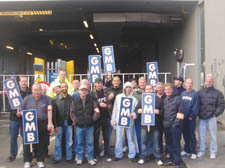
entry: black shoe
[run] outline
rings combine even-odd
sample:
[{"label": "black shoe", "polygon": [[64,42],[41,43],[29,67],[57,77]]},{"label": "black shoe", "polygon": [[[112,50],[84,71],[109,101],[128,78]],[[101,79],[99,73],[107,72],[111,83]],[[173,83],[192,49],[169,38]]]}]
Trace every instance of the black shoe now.
[{"label": "black shoe", "polygon": [[60,163],[61,160],[55,160],[51,163],[53,164],[57,164]]},{"label": "black shoe", "polygon": [[71,164],[75,163],[74,160],[66,160],[67,163]]},{"label": "black shoe", "polygon": [[113,160],[114,161],[118,161],[122,159],[120,158],[114,157]]},{"label": "black shoe", "polygon": [[7,159],[8,162],[12,162],[17,158],[13,156],[9,156]]}]

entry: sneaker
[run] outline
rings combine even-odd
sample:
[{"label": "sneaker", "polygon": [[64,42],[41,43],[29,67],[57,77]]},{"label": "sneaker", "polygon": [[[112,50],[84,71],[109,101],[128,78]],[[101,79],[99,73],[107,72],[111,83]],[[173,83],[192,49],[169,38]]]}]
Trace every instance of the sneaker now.
[{"label": "sneaker", "polygon": [[82,164],[82,160],[77,160],[76,163],[77,165],[81,165]]},{"label": "sneaker", "polygon": [[195,160],[197,157],[197,155],[195,154],[191,154],[191,159]]},{"label": "sneaker", "polygon": [[142,159],[141,159],[137,162],[140,164],[144,164],[146,162]]},{"label": "sneaker", "polygon": [[13,156],[9,156],[7,159],[7,162],[11,162],[15,160],[17,158]]},{"label": "sneaker", "polygon": [[77,154],[75,157],[75,162],[79,161],[78,160]]},{"label": "sneaker", "polygon": [[108,157],[107,157],[104,159],[108,162],[111,162],[112,160],[112,158]]},{"label": "sneaker", "polygon": [[158,160],[157,163],[158,166],[163,166],[163,162],[160,160]]},{"label": "sneaker", "polygon": [[92,166],[96,165],[96,162],[94,160],[90,160],[89,162],[88,160],[88,164],[90,164]]},{"label": "sneaker", "polygon": [[31,166],[30,162],[25,162],[24,164],[24,168],[30,168]]},{"label": "sneaker", "polygon": [[166,155],[167,160],[168,159],[170,159],[170,154],[168,152]]},{"label": "sneaker", "polygon": [[128,151],[128,147],[126,145],[125,147],[124,145],[123,150],[124,153]]},{"label": "sneaker", "polygon": [[216,154],[210,154],[210,159],[216,159]]},{"label": "sneaker", "polygon": [[38,168],[45,168],[44,162],[37,162],[37,164]]},{"label": "sneaker", "polygon": [[98,159],[96,158],[93,159],[94,162],[98,162]]},{"label": "sneaker", "polygon": [[182,151],[181,154],[182,157],[187,156],[187,157],[191,156],[191,154],[184,151]]},{"label": "sneaker", "polygon": [[197,157],[201,157],[204,156],[204,152],[198,152]]}]

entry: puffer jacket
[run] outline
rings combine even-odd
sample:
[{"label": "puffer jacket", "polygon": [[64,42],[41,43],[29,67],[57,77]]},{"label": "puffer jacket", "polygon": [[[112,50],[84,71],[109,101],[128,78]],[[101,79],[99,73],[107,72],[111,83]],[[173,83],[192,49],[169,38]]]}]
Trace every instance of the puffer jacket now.
[{"label": "puffer jacket", "polygon": [[163,124],[165,128],[173,126],[178,126],[182,127],[183,119],[177,119],[179,118],[178,116],[179,114],[184,115],[184,107],[182,102],[180,96],[173,96],[173,95],[169,98],[165,98],[164,101],[164,109]]},{"label": "puffer jacket", "polygon": [[200,97],[200,103],[199,118],[205,120],[214,116],[215,115],[216,117],[220,115],[224,112],[224,95],[218,90],[213,87],[209,88],[204,88],[198,91],[198,93]]}]

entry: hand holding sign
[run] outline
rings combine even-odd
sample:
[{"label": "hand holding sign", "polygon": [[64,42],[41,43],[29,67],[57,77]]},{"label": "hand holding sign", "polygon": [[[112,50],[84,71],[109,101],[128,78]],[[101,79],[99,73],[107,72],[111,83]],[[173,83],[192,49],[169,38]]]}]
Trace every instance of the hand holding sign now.
[{"label": "hand holding sign", "polygon": [[154,113],[158,115],[159,115],[159,109],[154,109]]}]

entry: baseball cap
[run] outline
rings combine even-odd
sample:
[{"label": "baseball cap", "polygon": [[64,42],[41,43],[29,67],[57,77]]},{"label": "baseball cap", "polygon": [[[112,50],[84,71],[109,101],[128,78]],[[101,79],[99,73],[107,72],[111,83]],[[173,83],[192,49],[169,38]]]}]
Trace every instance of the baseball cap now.
[{"label": "baseball cap", "polygon": [[102,82],[104,81],[100,78],[96,78],[95,81],[95,83]]},{"label": "baseball cap", "polygon": [[83,84],[81,86],[80,84],[79,90],[84,89],[88,89],[87,85]]},{"label": "baseball cap", "polygon": [[182,82],[183,83],[184,81],[183,77],[179,76],[180,77],[174,77],[174,80],[178,80]]}]

